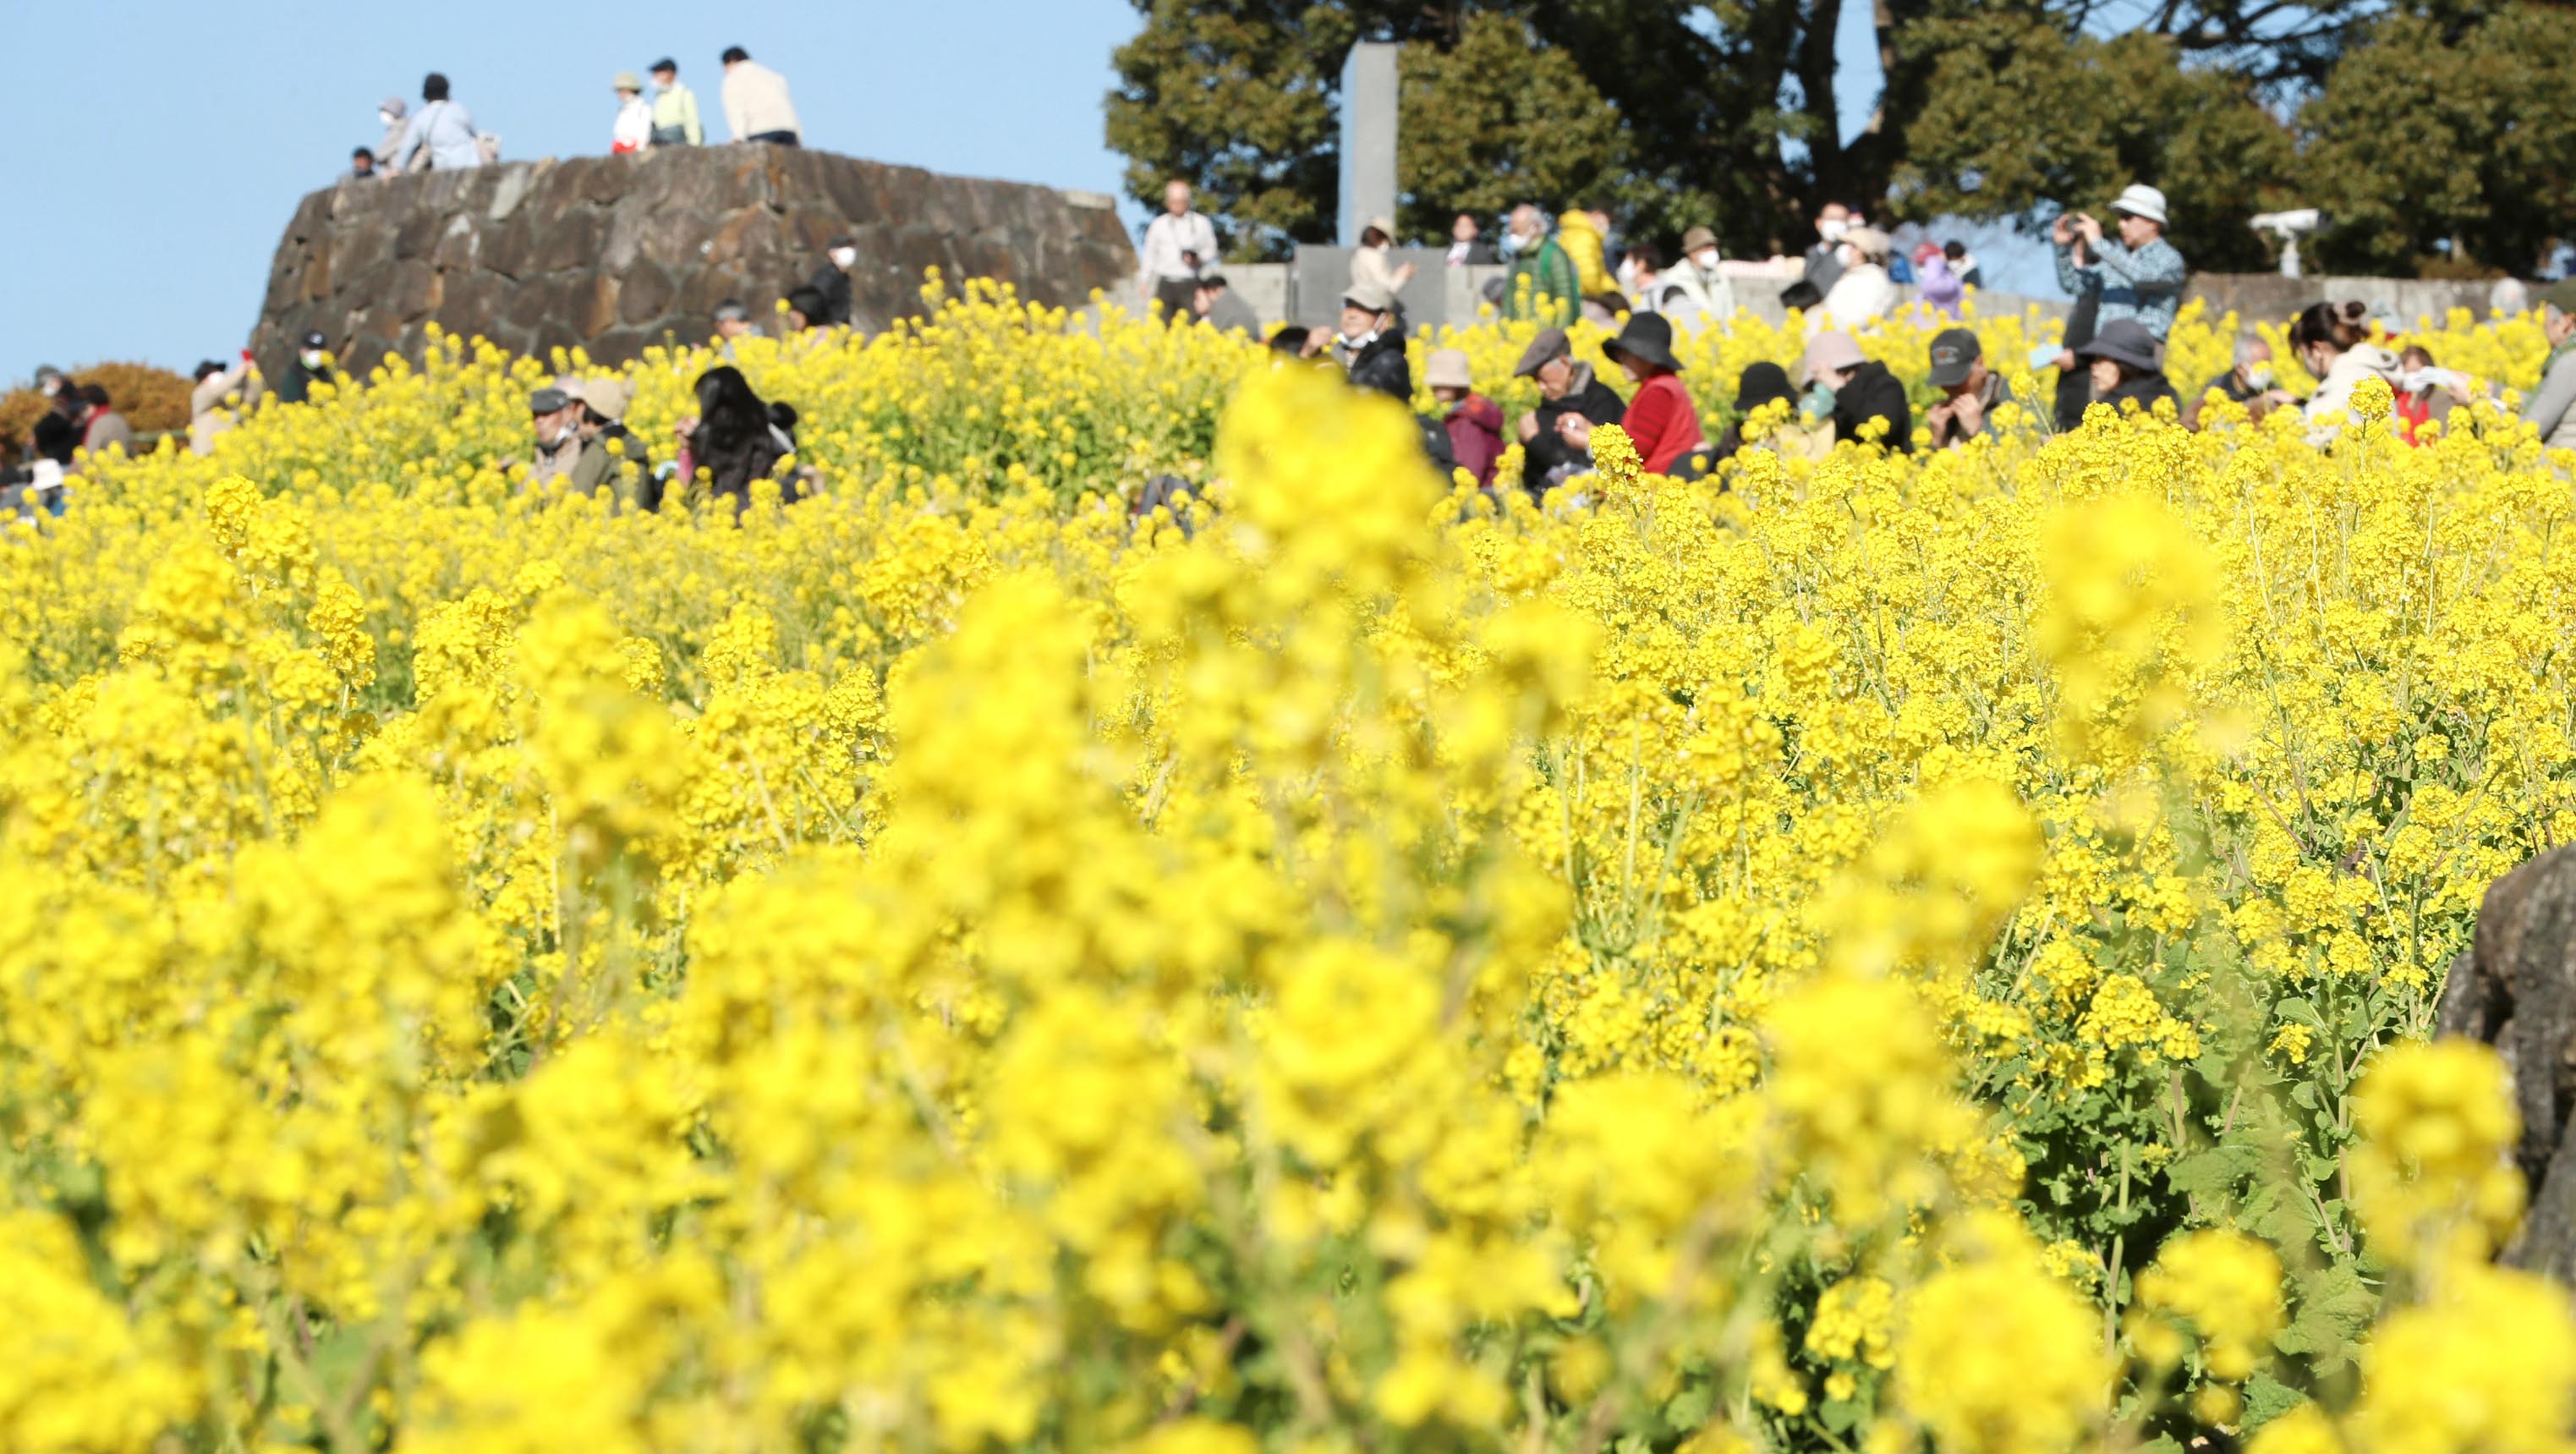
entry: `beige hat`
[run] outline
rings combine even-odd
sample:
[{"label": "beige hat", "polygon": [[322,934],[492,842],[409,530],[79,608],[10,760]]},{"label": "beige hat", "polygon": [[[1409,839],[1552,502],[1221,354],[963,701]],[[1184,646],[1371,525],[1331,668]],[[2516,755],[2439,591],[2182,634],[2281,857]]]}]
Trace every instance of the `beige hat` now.
[{"label": "beige hat", "polygon": [[632,389],[621,376],[608,375],[586,381],[583,399],[589,409],[612,421],[622,421],[631,401]]},{"label": "beige hat", "polygon": [[631,70],[617,73],[613,80],[613,90],[620,91],[642,92],[642,86],[639,78]]},{"label": "beige hat", "polygon": [[1805,351],[1802,367],[1805,377],[1812,383],[1827,374],[1862,364],[1866,360],[1858,344],[1849,334],[1838,332],[1824,332],[1811,340]]},{"label": "beige hat", "polygon": [[1371,280],[1354,280],[1344,292],[1343,299],[1346,304],[1355,305],[1374,313],[1383,314],[1393,311],[1397,303],[1393,293],[1382,284]]},{"label": "beige hat", "polygon": [[1370,228],[1376,229],[1386,236],[1391,245],[1396,234],[1392,220],[1383,216],[1369,218],[1362,227],[1363,234]]},{"label": "beige hat", "polygon": [[1473,390],[1471,366],[1467,355],[1462,349],[1444,348],[1433,351],[1427,360],[1424,377],[1426,387],[1452,387]]},{"label": "beige hat", "polygon": [[1704,248],[1718,247],[1718,240],[1709,228],[1696,225],[1685,232],[1682,239],[1681,252],[1685,257]]},{"label": "beige hat", "polygon": [[1892,253],[1892,240],[1888,234],[1873,227],[1859,226],[1848,229],[1843,240],[1851,244],[1867,258],[1883,261]]}]

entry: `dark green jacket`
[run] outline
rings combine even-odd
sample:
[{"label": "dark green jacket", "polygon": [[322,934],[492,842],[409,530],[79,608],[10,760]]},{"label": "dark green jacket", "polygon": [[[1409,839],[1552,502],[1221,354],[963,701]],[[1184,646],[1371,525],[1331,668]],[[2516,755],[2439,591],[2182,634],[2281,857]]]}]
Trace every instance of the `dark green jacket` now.
[{"label": "dark green jacket", "polygon": [[1569,326],[1580,317],[1581,302],[1579,278],[1574,263],[1552,234],[1516,256],[1506,280],[1504,314],[1512,318],[1533,318],[1548,325]]}]

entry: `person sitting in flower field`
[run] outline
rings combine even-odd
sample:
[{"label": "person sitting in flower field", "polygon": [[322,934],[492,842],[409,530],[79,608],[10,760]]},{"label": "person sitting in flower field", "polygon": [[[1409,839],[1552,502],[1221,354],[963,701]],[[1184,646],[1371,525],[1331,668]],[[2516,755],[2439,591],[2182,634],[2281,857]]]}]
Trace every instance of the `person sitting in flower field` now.
[{"label": "person sitting in flower field", "polygon": [[[1696,473],[1690,457],[1705,454],[1707,445],[1694,403],[1679,377],[1682,366],[1671,349],[1671,323],[1659,315],[1632,314],[1621,334],[1604,344],[1603,351],[1639,387],[1623,408],[1622,422],[1647,472],[1655,474]],[[1570,451],[1589,457],[1593,425],[1578,409],[1561,416],[1558,427]]]},{"label": "person sitting in flower field", "polygon": [[1573,360],[1569,336],[1560,328],[1547,328],[1538,333],[1516,365],[1515,376],[1535,379],[1543,399],[1538,407],[1518,420],[1517,431],[1525,449],[1524,483],[1534,499],[1575,469],[1581,460],[1560,431],[1559,419],[1577,413],[1591,425],[1623,423],[1626,406],[1620,395],[1596,377],[1590,365]]},{"label": "person sitting in flower field", "polygon": [[2392,411],[2400,433],[2411,447],[2432,443],[2432,434],[2419,435],[2418,430],[2429,424],[2438,432],[2447,428],[2447,418],[2458,406],[2469,403],[2472,397],[2470,381],[2458,372],[2438,367],[2428,347],[2413,343],[2400,351],[2400,369]]},{"label": "person sitting in flower field", "polygon": [[2103,325],[2093,340],[2078,351],[2079,356],[2090,361],[2094,401],[2118,409],[2130,403],[2147,412],[2160,400],[2179,402],[2176,393],[2162,371],[2157,341],[2136,318],[2119,318]]},{"label": "person sitting in flower field", "polygon": [[[794,451],[794,439],[773,419],[770,406],[761,401],[739,369],[725,364],[702,373],[694,385],[700,413],[678,421],[674,430],[681,446],[677,472],[685,498],[722,500],[738,515],[749,504],[752,481],[773,478],[777,464]],[[781,480],[781,502],[798,499],[798,480]]]},{"label": "person sitting in flower field", "polygon": [[536,444],[525,483],[532,490],[543,488],[552,481],[569,478],[582,450],[577,426],[583,406],[577,381],[566,381],[576,386],[552,385],[533,391],[528,402]]},{"label": "person sitting in flower field", "polygon": [[1491,487],[1504,446],[1502,409],[1494,400],[1474,392],[1470,360],[1463,350],[1448,348],[1435,351],[1426,362],[1425,385],[1446,411],[1441,416],[1457,466],[1471,473],[1480,487]]},{"label": "person sitting in flower field", "polygon": [[2322,445],[2337,437],[2338,426],[2323,422],[2332,417],[2350,420],[2355,385],[2374,375],[2395,388],[2401,365],[2395,352],[2370,341],[2367,306],[2354,300],[2338,304],[2317,303],[2302,311],[2290,326],[2288,342],[2302,364],[2320,383],[2303,408],[2311,424],[2310,441]]},{"label": "person sitting in flower field", "polygon": [[2207,401],[2212,394],[2245,406],[2257,421],[2273,408],[2296,403],[2295,397],[2274,385],[2273,352],[2269,341],[2250,329],[2239,334],[2235,345],[2233,366],[2204,385],[2197,396],[2185,403],[2181,422],[2197,430]]},{"label": "person sitting in flower field", "polygon": [[1835,438],[1859,441],[1874,438],[1896,452],[1911,452],[1912,412],[1903,384],[1882,362],[1865,358],[1856,340],[1848,333],[1826,332],[1811,341],[1805,353],[1803,367],[1811,387],[1821,390],[1830,400],[1829,411],[1821,416],[1831,420]]},{"label": "person sitting in flower field", "polygon": [[1964,327],[1952,327],[1937,335],[1929,346],[1929,382],[1946,396],[1927,411],[1926,420],[1934,449],[1957,447],[1971,439],[1995,434],[1994,410],[2015,399],[2006,381],[1985,364],[1981,343],[1974,332]]}]

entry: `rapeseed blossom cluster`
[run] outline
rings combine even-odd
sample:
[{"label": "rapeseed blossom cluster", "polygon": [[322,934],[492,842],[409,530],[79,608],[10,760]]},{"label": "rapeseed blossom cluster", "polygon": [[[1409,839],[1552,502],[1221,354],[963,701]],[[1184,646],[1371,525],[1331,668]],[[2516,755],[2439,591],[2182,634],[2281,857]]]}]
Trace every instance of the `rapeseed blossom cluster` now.
[{"label": "rapeseed blossom cluster", "polygon": [[[2260,1452],[2562,1448],[2576,1399],[2576,1319],[2553,1286],[2486,1265],[2520,1212],[2512,1099],[2484,1051],[2416,1045],[2488,881],[2576,828],[2568,462],[2488,405],[2417,450],[2366,418],[2322,452],[2294,419],[2098,417],[2063,438],[2026,419],[1952,454],[1749,452],[1698,483],[1649,476],[1608,426],[1583,500],[1488,496],[1434,476],[1402,411],[1206,331],[1067,319],[980,285],[885,336],[736,344],[758,389],[797,402],[817,494],[744,512],[643,514],[521,489],[523,391],[560,368],[451,340],[336,397],[263,411],[194,456],[92,462],[66,516],[8,533],[0,567],[0,1445],[31,1450],[1351,1449],[2053,1451],[2249,1436]],[[2440,353],[2517,388],[2537,372],[2536,329],[2448,320]],[[662,438],[709,353],[679,348],[634,364],[636,432]],[[1693,341],[1694,388],[1795,343],[1748,320]],[[1505,376],[1527,329],[1487,323],[1458,335],[1486,380]],[[2176,376],[2225,357],[2229,325],[2188,316]],[[2037,319],[1979,320],[1993,358],[2046,333]],[[1921,384],[1919,328],[1866,342]],[[1125,503],[1166,472],[1191,491],[1143,516]]]}]

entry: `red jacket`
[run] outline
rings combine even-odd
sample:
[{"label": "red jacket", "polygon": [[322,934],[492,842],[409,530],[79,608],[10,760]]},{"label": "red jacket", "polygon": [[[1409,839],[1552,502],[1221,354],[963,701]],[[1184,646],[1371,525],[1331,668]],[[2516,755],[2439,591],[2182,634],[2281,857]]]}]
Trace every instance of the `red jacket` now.
[{"label": "red jacket", "polygon": [[1677,374],[1661,372],[1647,380],[1629,401],[1623,423],[1648,473],[1668,474],[1675,464],[1691,454],[1707,448],[1694,405]]},{"label": "red jacket", "polygon": [[1503,415],[1496,401],[1472,392],[1447,413],[1444,422],[1457,465],[1470,472],[1479,486],[1491,486],[1503,447]]}]

